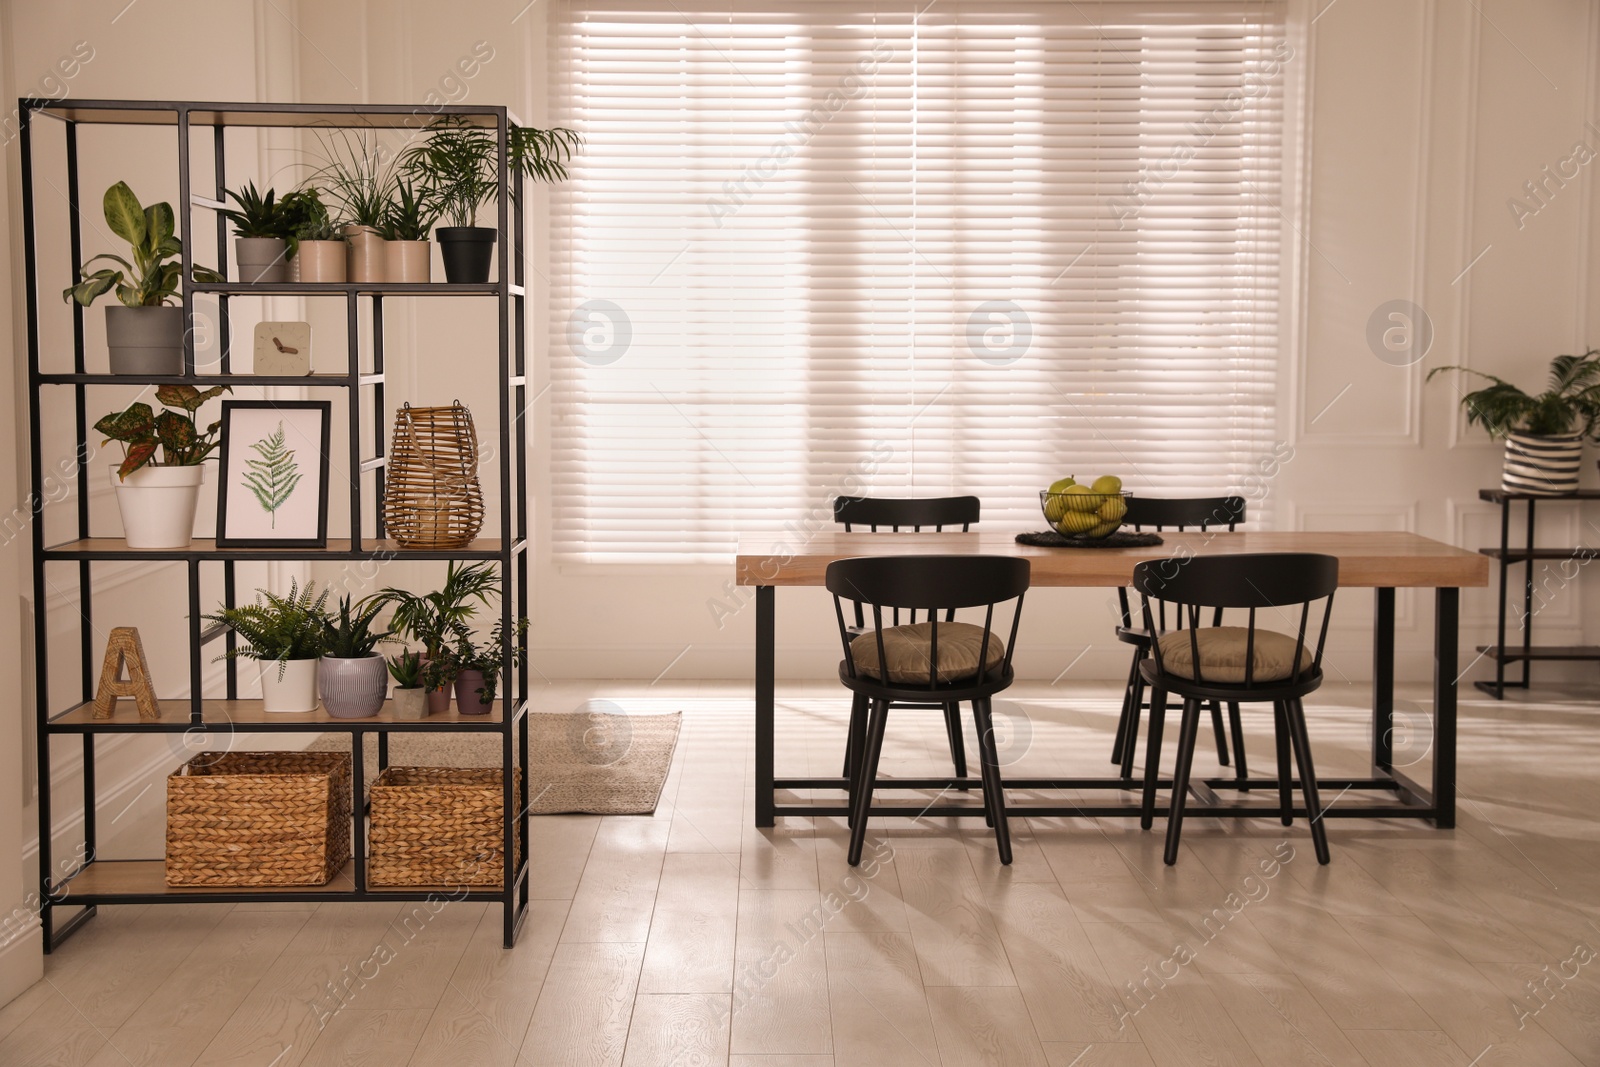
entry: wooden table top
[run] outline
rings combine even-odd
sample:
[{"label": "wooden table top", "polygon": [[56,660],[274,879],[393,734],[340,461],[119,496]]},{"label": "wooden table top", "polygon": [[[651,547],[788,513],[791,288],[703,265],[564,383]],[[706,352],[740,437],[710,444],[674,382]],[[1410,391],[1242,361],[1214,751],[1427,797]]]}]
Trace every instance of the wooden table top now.
[{"label": "wooden table top", "polygon": [[1032,586],[1115,587],[1129,584],[1134,565],[1145,560],[1201,555],[1282,552],[1320,553],[1339,557],[1341,587],[1475,587],[1488,585],[1489,560],[1483,555],[1406,532],[1162,532],[1162,545],[1140,548],[1097,549],[1043,548],[1017,544],[1012,533],[995,532],[947,533],[866,533],[823,530],[799,545],[775,535],[741,536],[735,565],[738,585],[821,586],[828,563],[855,556],[918,554],[987,554],[1026,557],[1032,566]]}]

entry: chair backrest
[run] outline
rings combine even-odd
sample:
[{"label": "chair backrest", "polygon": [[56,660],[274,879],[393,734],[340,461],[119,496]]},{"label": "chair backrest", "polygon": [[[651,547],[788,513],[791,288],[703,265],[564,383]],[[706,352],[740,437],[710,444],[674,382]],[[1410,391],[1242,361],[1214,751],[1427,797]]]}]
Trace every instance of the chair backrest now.
[{"label": "chair backrest", "polygon": [[1231,531],[1239,523],[1245,521],[1246,504],[1242,497],[1232,496],[1181,498],[1161,498],[1132,495],[1126,498],[1127,511],[1123,520],[1124,524],[1138,528],[1149,527],[1158,530],[1169,528],[1183,530],[1191,527],[1205,530],[1213,526],[1224,526]]},{"label": "chair backrest", "polygon": [[[869,606],[878,650],[878,664],[888,664],[883,645],[883,608],[925,610],[931,629],[929,689],[937,686],[939,629],[950,622],[956,609],[984,607],[985,611],[977,684],[983,683],[995,607],[1015,600],[1015,608],[1000,670],[1009,668],[1015,646],[1024,595],[1030,583],[1030,565],[1026,559],[1004,556],[970,555],[862,556],[833,562],[825,570],[825,586],[833,595],[840,635],[851,676],[856,674],[851,648],[854,637],[847,625],[842,603],[846,600]],[[938,613],[947,614],[942,623]]]},{"label": "chair backrest", "polygon": [[881,526],[897,533],[907,528],[916,533],[931,527],[934,532],[958,525],[963,532],[968,531],[969,525],[979,521],[980,499],[974,496],[918,498],[841,497],[834,500],[834,518],[850,533],[855,526],[865,526],[875,533]]},{"label": "chair backrest", "polygon": [[[1145,497],[1131,494],[1126,500],[1127,510],[1122,522],[1138,531],[1149,527],[1157,531],[1170,528],[1182,531],[1193,527],[1205,532],[1213,526],[1223,526],[1230,532],[1245,519],[1246,503],[1242,497],[1232,496],[1176,498]],[[1118,596],[1122,626],[1128,628],[1134,625],[1126,588],[1119,587]]]},{"label": "chair backrest", "polygon": [[[1152,635],[1152,650],[1158,669],[1163,670],[1159,635],[1166,624],[1166,605],[1175,608],[1176,629],[1188,630],[1196,681],[1201,681],[1199,642],[1202,609],[1214,611],[1212,626],[1219,625],[1221,608],[1247,609],[1248,617],[1244,673],[1244,687],[1252,687],[1258,611],[1264,608],[1299,608],[1293,664],[1296,678],[1302,676],[1299,666],[1304,650],[1313,650],[1309,672],[1319,671],[1338,579],[1337,557],[1306,553],[1261,553],[1178,557],[1143,562],[1134,567],[1132,584],[1141,597],[1144,624]],[[1308,642],[1308,629],[1312,608],[1321,601],[1321,622]]]}]

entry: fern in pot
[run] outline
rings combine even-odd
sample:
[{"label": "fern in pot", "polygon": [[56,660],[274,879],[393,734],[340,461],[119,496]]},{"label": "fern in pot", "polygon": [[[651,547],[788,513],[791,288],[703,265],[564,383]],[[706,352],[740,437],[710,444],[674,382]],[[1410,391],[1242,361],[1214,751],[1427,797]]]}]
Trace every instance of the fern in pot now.
[{"label": "fern in pot", "polygon": [[324,619],[323,647],[318,684],[324,710],[332,717],[350,719],[372,717],[380,711],[386,697],[388,670],[384,658],[375,648],[389,638],[386,629],[374,627],[374,621],[384,605],[369,598],[352,605],[351,597],[347,595],[340,599],[337,615]]},{"label": "fern in pot", "polygon": [[[129,244],[131,260],[112,254],[97,255],[82,266],[78,282],[63,291],[63,299],[88,307],[103,294],[114,290],[119,305],[106,308],[106,331],[111,373],[134,375],[180,375],[184,373],[184,325],[182,307],[175,303],[180,283],[182,244],[175,235],[175,218],[171,204],[162,201],[144,208],[127,184],[119,181],[106,190],[103,200],[103,213],[109,230]],[[196,282],[222,282],[220,274],[195,264],[192,272]],[[121,267],[89,268],[104,259]]]},{"label": "fern in pot", "polygon": [[1456,370],[1487,380],[1489,384],[1460,397],[1470,424],[1480,425],[1494,438],[1506,441],[1502,487],[1507,492],[1536,496],[1560,496],[1577,491],[1583,441],[1600,441],[1600,349],[1591,349],[1579,355],[1557,355],[1551,362],[1546,390],[1533,396],[1513,384],[1490,374],[1459,366],[1438,367],[1429,372],[1428,380],[1445,371]]},{"label": "fern in pot", "polygon": [[317,710],[317,668],[325,646],[327,589],[318,596],[310,583],[302,590],[293,579],[287,596],[259,589],[255,603],[236,607],[223,607],[203,618],[233,630],[245,643],[224,655],[255,660],[260,663],[264,711],[272,713],[303,713]]},{"label": "fern in pot", "polygon": [[[500,197],[498,140],[495,132],[454,117],[443,117],[428,125],[425,137],[404,152],[399,160],[400,174],[433,199],[446,224],[436,229],[447,280],[452,283],[480,283],[488,281],[497,228],[475,225],[481,209]],[[581,139],[575,131],[558,127],[547,130],[515,126],[508,129],[507,173],[538,181],[553,182],[567,177],[565,166]]]}]

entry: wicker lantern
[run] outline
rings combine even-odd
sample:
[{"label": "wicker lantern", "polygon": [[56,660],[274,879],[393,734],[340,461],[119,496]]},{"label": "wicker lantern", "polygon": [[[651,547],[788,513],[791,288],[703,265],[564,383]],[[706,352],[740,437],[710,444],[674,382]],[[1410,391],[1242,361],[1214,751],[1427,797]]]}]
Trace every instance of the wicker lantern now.
[{"label": "wicker lantern", "polygon": [[470,411],[458,402],[446,407],[411,407],[408,403],[396,412],[388,465],[383,517],[390,537],[403,547],[425,549],[465,547],[480,532],[484,518],[484,504],[477,471],[479,461],[477,436]]}]

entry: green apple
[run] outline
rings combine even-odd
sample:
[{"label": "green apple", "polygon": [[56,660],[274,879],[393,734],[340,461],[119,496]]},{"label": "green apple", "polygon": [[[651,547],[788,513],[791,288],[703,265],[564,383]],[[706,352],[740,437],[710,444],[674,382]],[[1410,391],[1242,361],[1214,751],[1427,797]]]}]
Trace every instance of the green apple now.
[{"label": "green apple", "polygon": [[1104,475],[1094,480],[1091,487],[1095,493],[1105,494],[1120,493],[1122,486],[1122,480],[1116,476]]}]

